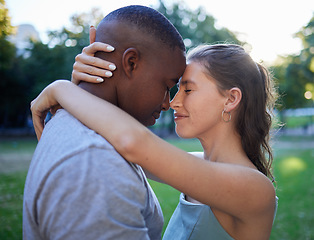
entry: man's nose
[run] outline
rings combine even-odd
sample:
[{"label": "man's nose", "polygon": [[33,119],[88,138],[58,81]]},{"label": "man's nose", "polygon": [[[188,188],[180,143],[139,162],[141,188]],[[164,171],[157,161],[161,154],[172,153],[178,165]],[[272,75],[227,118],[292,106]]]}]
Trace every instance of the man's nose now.
[{"label": "man's nose", "polygon": [[163,102],[162,107],[162,111],[168,111],[170,107],[170,94],[168,91]]}]

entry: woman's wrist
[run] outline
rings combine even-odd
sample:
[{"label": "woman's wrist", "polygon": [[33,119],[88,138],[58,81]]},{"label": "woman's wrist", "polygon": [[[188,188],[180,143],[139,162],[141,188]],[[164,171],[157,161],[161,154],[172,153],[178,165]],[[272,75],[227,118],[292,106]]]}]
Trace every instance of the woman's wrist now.
[{"label": "woman's wrist", "polygon": [[47,92],[46,92],[49,105],[52,107],[59,104],[62,106],[62,103],[60,103],[60,97],[64,94],[63,92],[71,85],[76,85],[67,80],[57,80],[48,86]]}]

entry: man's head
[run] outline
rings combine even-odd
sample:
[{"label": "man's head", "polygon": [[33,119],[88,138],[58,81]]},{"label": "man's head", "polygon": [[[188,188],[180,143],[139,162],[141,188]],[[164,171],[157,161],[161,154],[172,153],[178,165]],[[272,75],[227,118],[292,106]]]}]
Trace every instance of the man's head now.
[{"label": "man's head", "polygon": [[103,83],[95,85],[91,84],[86,89],[96,95],[113,103],[133,116],[145,125],[153,125],[158,117],[161,111],[169,109],[169,91],[176,83],[183,74],[185,67],[185,49],[182,38],[173,25],[160,13],[154,9],[142,6],[128,6],[116,10],[107,15],[97,27],[96,37],[96,41],[107,43],[115,47],[116,50],[112,53],[97,52],[95,56],[114,62],[117,68],[112,77]]}]

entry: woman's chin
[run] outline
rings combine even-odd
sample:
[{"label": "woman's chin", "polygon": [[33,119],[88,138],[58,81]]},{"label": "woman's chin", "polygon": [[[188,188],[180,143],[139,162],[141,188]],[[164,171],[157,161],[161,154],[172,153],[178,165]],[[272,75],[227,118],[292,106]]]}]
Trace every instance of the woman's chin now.
[{"label": "woman's chin", "polygon": [[187,139],[195,138],[195,136],[193,136],[190,134],[186,133],[182,131],[180,131],[177,129],[176,128],[176,133],[180,138]]}]

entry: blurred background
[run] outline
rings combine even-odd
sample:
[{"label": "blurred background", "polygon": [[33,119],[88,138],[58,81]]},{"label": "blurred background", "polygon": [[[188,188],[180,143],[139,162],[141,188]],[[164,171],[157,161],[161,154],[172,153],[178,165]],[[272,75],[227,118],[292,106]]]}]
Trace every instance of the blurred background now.
[{"label": "blurred background", "polygon": [[[0,0],[0,239],[22,239],[22,211],[23,189],[29,163],[37,143],[34,133],[29,105],[45,86],[57,79],[70,79],[75,56],[89,43],[88,33],[90,25],[96,26],[103,17],[111,11],[120,7],[132,4],[138,4],[153,7],[165,15],[176,27],[183,37],[187,50],[203,43],[235,43],[243,45],[255,61],[261,62],[269,68],[275,77],[280,97],[275,113],[273,146],[275,154],[274,171],[279,199],[279,208],[271,239],[314,239],[314,176],[313,172],[314,162],[314,2],[310,0],[289,1],[275,0],[254,1],[250,0],[226,0],[222,1],[198,0],[133,0],[118,0],[110,2],[103,0],[70,0],[66,1],[58,0],[51,1],[45,0]],[[172,111],[164,113],[151,130],[173,144],[187,151],[197,151],[202,149],[196,140],[179,140],[174,133],[173,116]],[[172,188],[152,182],[153,187],[162,205],[166,225],[178,201],[178,192]],[[173,88],[170,95],[174,96],[177,89]]]}]

